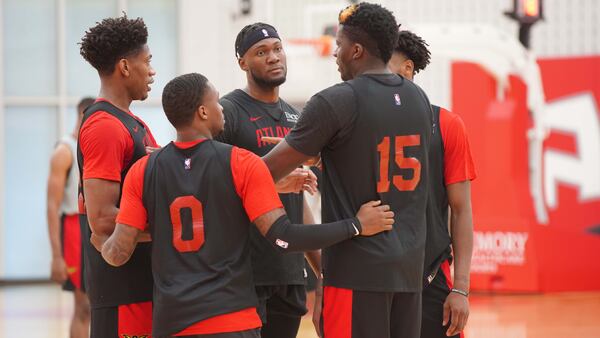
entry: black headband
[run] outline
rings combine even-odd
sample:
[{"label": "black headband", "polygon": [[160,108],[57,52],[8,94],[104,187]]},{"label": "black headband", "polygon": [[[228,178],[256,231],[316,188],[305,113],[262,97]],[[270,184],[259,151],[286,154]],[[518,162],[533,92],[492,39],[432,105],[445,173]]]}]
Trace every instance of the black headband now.
[{"label": "black headband", "polygon": [[274,38],[281,40],[277,32],[273,27],[264,25],[264,27],[254,30],[248,33],[240,43],[240,44],[235,46],[236,48],[236,56],[239,58],[243,57],[246,52],[255,44],[263,39]]}]

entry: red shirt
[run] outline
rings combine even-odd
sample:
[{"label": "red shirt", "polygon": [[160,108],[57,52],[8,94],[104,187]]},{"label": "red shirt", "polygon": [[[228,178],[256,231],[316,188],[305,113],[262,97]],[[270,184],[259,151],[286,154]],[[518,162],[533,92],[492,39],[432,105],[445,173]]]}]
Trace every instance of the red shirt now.
[{"label": "red shirt", "polygon": [[477,177],[472,156],[468,137],[465,126],[460,116],[440,107],[440,126],[444,148],[444,177],[446,186],[455,183],[474,180]]},{"label": "red shirt", "polygon": [[[262,160],[254,154],[241,148],[233,147],[231,154],[231,169],[236,190],[242,201],[245,210],[251,221],[275,209],[283,207],[275,188],[273,180],[268,169]],[[133,165],[129,171],[124,183],[121,201],[121,207],[116,222],[137,228],[143,231],[148,228],[147,219],[147,212],[142,201],[144,178],[144,174],[149,156],[145,156]],[[260,327],[261,322],[254,307],[243,310],[213,317],[199,322],[178,333],[176,336],[183,335],[208,334],[248,330]],[[176,146],[183,149],[191,147],[205,140],[200,140],[192,142],[175,142]]]},{"label": "red shirt", "polygon": [[[103,111],[99,111],[86,120],[81,129],[79,139],[79,144],[84,157],[83,179],[87,179],[96,178],[119,182],[121,181],[121,172],[131,160],[133,153],[134,144],[130,133],[124,125],[115,116]],[[150,130],[144,122],[129,111],[128,113],[141,123],[145,127],[147,134],[144,142],[146,146],[159,147]],[[96,102],[104,99],[98,98]]]}]

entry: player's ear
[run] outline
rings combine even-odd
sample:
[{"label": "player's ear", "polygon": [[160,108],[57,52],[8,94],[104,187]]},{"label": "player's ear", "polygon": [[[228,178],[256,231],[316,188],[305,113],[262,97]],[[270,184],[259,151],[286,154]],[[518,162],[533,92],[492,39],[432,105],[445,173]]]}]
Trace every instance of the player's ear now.
[{"label": "player's ear", "polygon": [[248,71],[248,66],[246,62],[245,58],[241,57],[243,58],[238,58],[238,64],[241,70],[242,69],[244,71]]},{"label": "player's ear", "polygon": [[200,105],[197,112],[198,112],[199,116],[201,120],[207,120],[208,118],[208,112],[205,106],[204,105]]},{"label": "player's ear", "polygon": [[354,60],[361,58],[364,53],[364,46],[358,43],[353,43],[352,50],[352,59],[356,59]]},{"label": "player's ear", "polygon": [[119,59],[115,67],[116,70],[120,72],[123,76],[128,77],[129,75],[129,69],[128,60],[125,58],[121,58],[123,59]]},{"label": "player's ear", "polygon": [[405,75],[406,74],[410,74],[411,76],[414,75],[414,62],[410,59],[408,59],[403,62],[402,67]]}]

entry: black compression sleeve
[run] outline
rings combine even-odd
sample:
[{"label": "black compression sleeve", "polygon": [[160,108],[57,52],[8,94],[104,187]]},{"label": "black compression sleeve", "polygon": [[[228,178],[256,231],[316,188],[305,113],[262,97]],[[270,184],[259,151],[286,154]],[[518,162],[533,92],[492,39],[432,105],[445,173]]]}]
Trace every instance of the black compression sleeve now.
[{"label": "black compression sleeve", "polygon": [[323,248],[353,237],[361,232],[361,225],[357,218],[352,218],[325,224],[291,224],[287,215],[283,215],[274,222],[265,236],[278,250],[284,253],[315,250]]}]

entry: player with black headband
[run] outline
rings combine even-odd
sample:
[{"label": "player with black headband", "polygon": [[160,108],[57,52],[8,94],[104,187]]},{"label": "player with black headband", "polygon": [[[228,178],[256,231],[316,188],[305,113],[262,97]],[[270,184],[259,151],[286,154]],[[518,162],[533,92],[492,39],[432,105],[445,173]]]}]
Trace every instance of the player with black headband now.
[{"label": "player with black headband", "polygon": [[[469,315],[468,293],[469,289],[469,275],[473,243],[473,228],[470,193],[470,183],[476,176],[468,138],[464,124],[460,116],[438,106],[432,106],[435,120],[440,121],[435,127],[430,150],[430,166],[431,192],[434,202],[429,215],[425,261],[425,287],[423,291],[423,314],[421,338],[439,338],[448,336],[459,337],[465,326]],[[426,68],[430,60],[430,53],[424,40],[410,31],[404,30],[399,33],[398,43],[389,64],[392,71],[412,81],[415,74]],[[450,233],[448,231],[448,206],[451,210]],[[454,262],[454,281],[450,274],[450,264]]]},{"label": "player with black headband", "polygon": [[[244,89],[236,89],[220,99],[226,121],[224,130],[216,139],[222,142],[246,149],[259,156],[263,156],[275,146],[266,142],[261,137],[284,137],[298,120],[299,114],[293,107],[279,97],[279,86],[285,82],[287,70],[286,57],[280,37],[273,26],[263,23],[256,23],[245,26],[239,33],[235,42],[235,51],[239,66],[246,74],[247,84]],[[262,338],[291,338],[296,337],[302,315],[306,313],[306,295],[305,284],[306,272],[303,254],[297,253],[284,255],[277,251],[254,227],[251,231],[251,254],[256,290],[259,300],[258,312],[263,322],[261,332]],[[302,189],[308,189],[312,194],[317,179],[310,170],[298,168],[277,185],[281,200],[288,216],[293,223],[314,223],[308,206],[303,198]],[[306,254],[318,275],[320,275],[320,256],[318,252],[311,252]]]},{"label": "player with black headband", "polygon": [[153,277],[155,282],[153,318],[153,337],[175,336],[228,338],[259,337],[258,327],[262,325],[256,311],[257,301],[253,281],[249,251],[249,231],[256,227],[267,242],[282,253],[318,249],[361,234],[369,236],[392,228],[393,214],[387,205],[382,206],[377,202],[369,202],[362,206],[355,216],[333,223],[308,225],[292,224],[283,209],[272,178],[263,161],[256,155],[246,150],[212,140],[223,128],[224,121],[218,93],[205,77],[199,74],[186,74],[171,80],[164,88],[162,103],[167,117],[177,131],[177,140],[137,162],[130,170],[125,181],[121,206],[115,230],[107,241],[94,237],[93,241],[109,264],[119,266],[126,262],[135,248],[142,231],[150,231],[153,240],[152,255]]},{"label": "player with black headband", "polygon": [[424,92],[413,83],[389,71],[387,65],[398,39],[398,26],[391,12],[377,4],[362,3],[349,6],[340,13],[335,55],[343,82],[319,92],[308,101],[296,125],[288,135],[264,158],[276,181],[308,159],[320,154],[323,163],[322,200],[323,221],[328,222],[343,219],[354,214],[363,202],[376,198],[390,204],[395,213],[395,225],[392,231],[369,237],[354,238],[323,249],[324,294],[321,324],[325,338],[362,338],[419,337],[421,326],[421,295],[426,232],[426,208],[429,188],[428,169],[428,156],[433,120],[430,104]]}]

